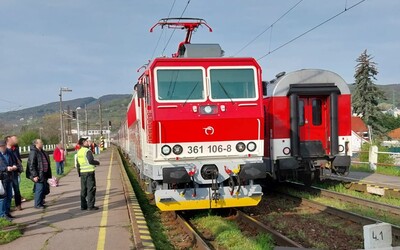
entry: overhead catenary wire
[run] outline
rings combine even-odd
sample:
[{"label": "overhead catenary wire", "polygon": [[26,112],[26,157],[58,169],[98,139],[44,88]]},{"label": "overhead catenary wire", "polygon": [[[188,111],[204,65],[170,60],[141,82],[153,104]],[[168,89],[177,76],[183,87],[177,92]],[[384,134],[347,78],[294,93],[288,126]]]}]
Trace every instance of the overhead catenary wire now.
[{"label": "overhead catenary wire", "polygon": [[[163,28],[158,39],[155,47],[152,53],[151,58],[152,59],[153,59],[156,51],[159,45],[161,39],[164,32],[164,30]],[[172,4],[168,14],[167,17],[168,18],[169,18],[174,7],[176,2],[176,0],[174,0]]]},{"label": "overhead catenary wire", "polygon": [[311,28],[297,36],[279,46],[260,57],[256,60],[260,60],[273,53],[284,47],[300,38],[305,35],[316,29],[334,19],[346,12],[366,1],[367,0],[362,0],[354,4],[340,12],[322,22],[315,26]]},{"label": "overhead catenary wire", "polygon": [[[169,43],[171,40],[175,32],[175,29],[174,29],[171,34],[164,47],[162,51],[162,55],[164,55],[164,53],[169,44]],[[179,18],[179,19],[181,18],[182,18],[188,7],[191,1],[192,0],[188,0],[188,3],[187,1],[186,5],[183,10]],[[179,21],[178,19],[178,24],[179,22]]]},{"label": "overhead catenary wire", "polygon": [[[290,8],[277,19],[270,25],[266,28],[250,41],[235,53],[234,56],[238,55],[241,52],[254,42],[267,31],[270,29],[272,29],[273,26],[282,19],[294,9],[304,0],[299,0],[297,3]],[[271,35],[272,37],[272,34]]]}]

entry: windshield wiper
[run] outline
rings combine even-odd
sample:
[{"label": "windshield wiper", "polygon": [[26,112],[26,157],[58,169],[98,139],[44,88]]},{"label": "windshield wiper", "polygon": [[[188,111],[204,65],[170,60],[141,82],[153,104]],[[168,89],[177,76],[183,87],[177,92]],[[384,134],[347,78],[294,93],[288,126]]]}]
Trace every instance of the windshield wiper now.
[{"label": "windshield wiper", "polygon": [[218,81],[218,82],[220,86],[228,98],[231,100],[232,104],[234,104],[233,100],[230,95],[229,95],[227,91],[223,86],[219,80]]},{"label": "windshield wiper", "polygon": [[195,85],[194,87],[187,98],[186,98],[184,103],[183,104],[184,107],[185,105],[193,93],[199,83],[199,80]]}]

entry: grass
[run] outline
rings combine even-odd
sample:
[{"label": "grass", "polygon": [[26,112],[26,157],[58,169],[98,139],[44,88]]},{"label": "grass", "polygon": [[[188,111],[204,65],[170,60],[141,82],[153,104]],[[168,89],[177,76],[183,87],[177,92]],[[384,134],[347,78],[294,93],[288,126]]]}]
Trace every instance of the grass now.
[{"label": "grass", "polygon": [[159,209],[154,205],[150,203],[146,195],[141,188],[140,185],[135,177],[136,175],[134,170],[130,164],[125,160],[120,151],[119,152],[121,157],[126,171],[134,190],[137,199],[139,203],[147,223],[152,239],[156,249],[170,250],[174,249],[174,248],[169,241],[167,236],[165,232],[166,230],[161,222]]},{"label": "grass", "polygon": [[354,171],[372,173],[377,173],[385,175],[394,176],[400,176],[400,167],[390,166],[377,166],[377,170],[375,171],[371,170],[368,164],[353,164],[350,169],[350,171]]},{"label": "grass", "polygon": [[307,199],[329,206],[342,210],[355,213],[360,215],[365,216],[386,222],[399,226],[400,226],[400,217],[395,215],[389,214],[383,211],[375,210],[371,208],[356,204],[352,204],[350,203],[323,197],[316,195],[305,193],[290,189],[287,189],[288,193],[295,196]]},{"label": "grass", "polygon": [[8,221],[3,218],[0,218],[0,245],[9,243],[10,242],[22,236],[22,233],[20,229],[18,228],[14,230],[9,230],[11,231],[3,230],[7,227],[13,226],[17,225],[13,223]]},{"label": "grass", "polygon": [[[66,157],[66,161],[64,167],[64,174],[60,176],[56,174],[56,165],[54,160],[52,156],[50,156],[51,164],[52,175],[58,178],[59,179],[66,175],[73,169],[74,169],[74,153],[70,152]],[[32,190],[33,186],[33,181],[29,179],[26,178],[25,172],[21,174],[21,176],[20,189],[22,197],[23,197],[28,200],[32,200],[33,198],[33,194]],[[22,163],[24,167],[25,171],[26,170],[27,164],[27,159],[23,159]]]},{"label": "grass", "polygon": [[193,223],[197,225],[201,229],[209,230],[215,238],[215,242],[222,247],[227,249],[234,250],[240,250],[244,249],[249,250],[255,250],[274,249],[273,241],[270,235],[265,234],[261,233],[253,237],[245,236],[235,222],[226,220],[219,216],[211,215],[203,217],[198,217],[193,219]]}]

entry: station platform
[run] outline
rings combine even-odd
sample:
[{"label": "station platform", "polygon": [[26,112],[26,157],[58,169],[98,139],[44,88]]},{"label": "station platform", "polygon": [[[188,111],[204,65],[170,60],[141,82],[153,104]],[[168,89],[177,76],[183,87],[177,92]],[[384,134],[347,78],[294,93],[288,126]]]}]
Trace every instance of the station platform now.
[{"label": "station platform", "polygon": [[46,198],[47,209],[40,210],[33,207],[33,201],[23,203],[23,210],[12,213],[15,217],[14,222],[23,225],[23,236],[6,245],[0,245],[0,249],[30,249],[34,250],[47,249],[55,249],[59,250],[70,249],[155,249],[150,236],[145,220],[128,179],[118,152],[115,148],[110,148],[95,157],[102,164],[96,168],[96,181],[97,185],[96,204],[100,210],[86,211],[80,210],[80,179],[75,169],[60,180],[58,187],[51,187],[51,192]]},{"label": "station platform", "polygon": [[359,172],[354,171],[350,172],[348,176],[339,176],[335,175],[325,176],[323,177],[331,179],[345,180],[351,182],[358,182],[388,188],[395,189],[399,189],[400,191],[400,177],[396,176],[391,176],[375,173]]}]

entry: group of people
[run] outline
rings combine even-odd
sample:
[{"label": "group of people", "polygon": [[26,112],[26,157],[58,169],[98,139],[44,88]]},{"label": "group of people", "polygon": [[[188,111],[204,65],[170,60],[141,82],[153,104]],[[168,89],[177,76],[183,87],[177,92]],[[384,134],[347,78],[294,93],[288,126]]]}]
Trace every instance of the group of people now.
[{"label": "group of people", "polygon": [[[0,217],[4,218],[10,221],[15,217],[11,213],[11,203],[13,196],[15,201],[15,211],[22,210],[21,203],[24,199],[21,196],[19,186],[21,175],[24,171],[18,145],[18,137],[14,135],[12,136],[7,136],[4,140],[0,140],[0,183],[4,192],[0,192]],[[30,179],[34,184],[33,188],[34,196],[34,206],[37,210],[46,208],[45,202],[45,198],[50,192],[50,188],[48,180],[52,178],[51,164],[49,156],[43,149],[43,143],[41,139],[35,139],[31,145],[26,170],[26,178]],[[81,180],[81,210],[99,210],[95,205],[96,184],[95,173],[95,167],[101,163],[94,159],[88,138],[79,138],[79,149],[76,154],[76,165],[79,176]],[[56,163],[57,175],[64,175],[64,165],[66,156],[66,152],[62,146],[62,144],[58,144],[53,153],[53,157]]]}]

